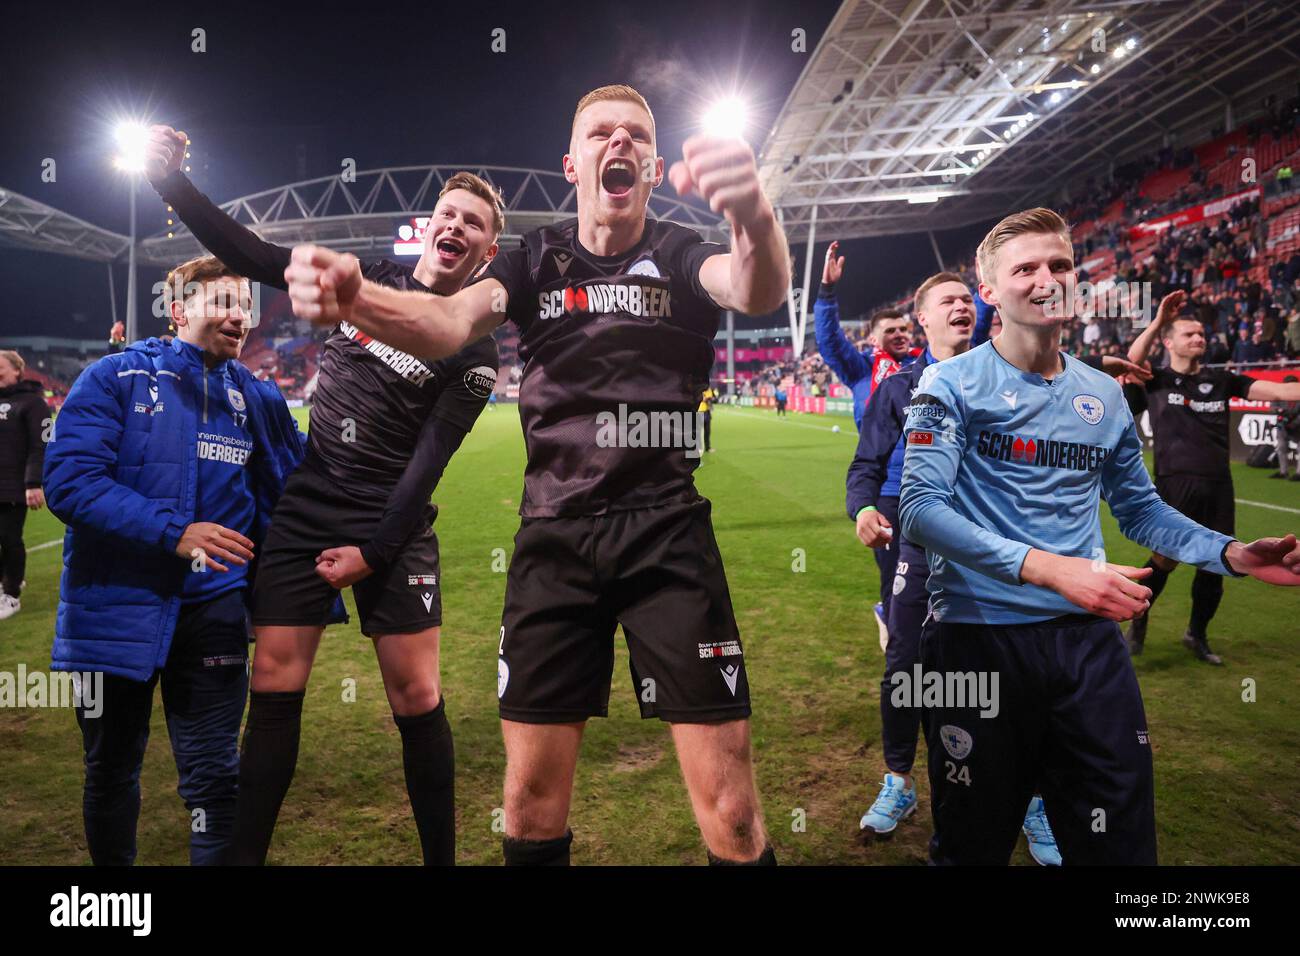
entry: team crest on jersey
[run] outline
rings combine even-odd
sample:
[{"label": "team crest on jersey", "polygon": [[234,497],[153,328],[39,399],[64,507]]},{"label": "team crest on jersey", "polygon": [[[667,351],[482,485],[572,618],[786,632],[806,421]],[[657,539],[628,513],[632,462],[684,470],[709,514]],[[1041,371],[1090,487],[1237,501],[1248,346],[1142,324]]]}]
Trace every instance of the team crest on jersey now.
[{"label": "team crest on jersey", "polygon": [[945,749],[954,760],[963,760],[969,755],[973,747],[973,738],[967,731],[954,725],[943,725],[940,729],[940,735],[942,743]]},{"label": "team crest on jersey", "polygon": [[0,420],[8,420],[8,414],[12,407],[11,403],[0,404]]},{"label": "team crest on jersey", "polygon": [[246,410],[246,405],[244,397],[241,392],[232,387],[227,389],[227,394],[231,407],[238,412],[242,412]]},{"label": "team crest on jersey", "polygon": [[1072,403],[1075,411],[1084,421],[1091,425],[1097,425],[1103,418],[1105,411],[1104,405],[1098,397],[1088,394],[1076,395]]},{"label": "team crest on jersey", "polygon": [[1207,383],[1201,383],[1198,385],[1198,389],[1202,395],[1207,395],[1213,390],[1213,383]]},{"label": "team crest on jersey", "polygon": [[508,683],[509,677],[509,668],[504,659],[499,657],[498,662],[498,699],[502,698]]},{"label": "team crest on jersey", "polygon": [[497,371],[487,366],[479,366],[467,371],[464,376],[464,382],[469,391],[475,395],[484,398],[488,397],[494,389],[497,378]]},{"label": "team crest on jersey", "polygon": [[628,271],[627,275],[636,275],[647,276],[655,278],[662,278],[661,274],[654,262],[648,258],[643,258],[634,264]]}]

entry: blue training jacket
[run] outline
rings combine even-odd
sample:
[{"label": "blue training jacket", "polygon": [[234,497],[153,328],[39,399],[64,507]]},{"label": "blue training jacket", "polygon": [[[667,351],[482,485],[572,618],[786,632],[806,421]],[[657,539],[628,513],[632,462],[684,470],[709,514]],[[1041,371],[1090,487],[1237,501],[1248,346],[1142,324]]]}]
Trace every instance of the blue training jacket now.
[{"label": "blue training jacket", "polygon": [[[80,375],[65,401],[46,452],[43,484],[49,509],[65,523],[64,563],[51,664],[53,670],[101,671],[143,681],[165,665],[180,608],[182,587],[191,562],[174,553],[185,527],[194,520],[198,464],[196,450],[203,398],[189,386],[179,339],[167,344],[153,337],[94,363]],[[233,361],[227,364],[243,395],[256,448],[248,463],[249,481],[255,500],[255,521],[247,536],[259,547],[287,478],[302,460],[306,443],[275,384],[257,381],[243,365]]]}]

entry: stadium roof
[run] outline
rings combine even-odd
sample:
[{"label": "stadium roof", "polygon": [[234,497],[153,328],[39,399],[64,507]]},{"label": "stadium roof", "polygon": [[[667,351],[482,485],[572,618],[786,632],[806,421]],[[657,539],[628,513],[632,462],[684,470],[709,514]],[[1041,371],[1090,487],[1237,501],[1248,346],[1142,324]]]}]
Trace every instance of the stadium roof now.
[{"label": "stadium roof", "polygon": [[111,261],[125,255],[130,244],[129,238],[91,224],[32,199],[5,189],[0,189],[0,244],[70,256],[93,261]]},{"label": "stadium roof", "polygon": [[1300,21],[1294,4],[1235,0],[846,0],[817,45],[760,151],[760,174],[793,242],[808,241],[810,229],[839,239],[955,228],[1000,217],[1005,211],[1045,201],[1063,186],[1095,174],[1100,165],[1159,149],[1164,138],[1223,117],[1226,102],[1238,106],[1295,76],[1300,57]]},{"label": "stadium roof", "polygon": [[[576,191],[558,172],[508,167],[440,165],[399,167],[357,171],[353,182],[336,175],[294,183],[221,203],[222,209],[266,240],[284,245],[311,242],[364,256],[392,256],[397,227],[405,220],[430,213],[445,180],[458,171],[467,168],[503,189],[506,199],[506,241],[534,228],[576,216]],[[92,225],[13,192],[0,189],[0,243],[105,262],[126,258],[130,239]],[[140,240],[136,254],[139,264],[168,267],[202,253],[201,243],[181,224],[170,230]],[[719,217],[707,209],[659,194],[651,196],[650,215],[691,225],[717,241],[728,242]]]}]

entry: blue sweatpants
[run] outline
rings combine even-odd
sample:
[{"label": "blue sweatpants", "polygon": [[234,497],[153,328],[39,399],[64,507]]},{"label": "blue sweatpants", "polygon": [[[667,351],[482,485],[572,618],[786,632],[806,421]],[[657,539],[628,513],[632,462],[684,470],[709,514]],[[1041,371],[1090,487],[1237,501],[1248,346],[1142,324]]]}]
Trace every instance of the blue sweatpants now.
[{"label": "blue sweatpants", "polygon": [[139,778],[150,731],[150,720],[155,686],[161,684],[164,710],[179,778],[178,791],[190,813],[190,864],[216,865],[232,836],[238,784],[238,735],[248,688],[248,635],[243,588],[181,608],[166,666],[145,682],[104,674],[103,711],[94,718],[78,707],[77,716],[83,738],[86,771],[83,795],[83,817],[89,851],[94,865],[132,865],[136,856],[136,832],[141,803]]}]

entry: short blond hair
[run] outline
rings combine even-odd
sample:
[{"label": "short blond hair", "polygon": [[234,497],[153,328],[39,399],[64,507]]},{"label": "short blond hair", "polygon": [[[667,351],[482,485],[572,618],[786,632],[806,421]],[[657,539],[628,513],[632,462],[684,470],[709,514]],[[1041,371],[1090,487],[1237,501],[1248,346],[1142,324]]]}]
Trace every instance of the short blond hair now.
[{"label": "short blond hair", "polygon": [[17,370],[20,375],[25,371],[25,361],[17,351],[11,350],[0,350],[0,357],[6,360]]},{"label": "short blond hair", "polygon": [[655,119],[649,105],[642,95],[635,89],[627,85],[618,84],[599,87],[587,93],[578,101],[571,128],[570,141],[572,142],[579,116],[591,104],[603,101],[626,101],[634,103],[644,109],[650,118],[652,143],[655,141]]},{"label": "short blond hair", "polygon": [[995,261],[998,250],[1010,240],[1024,234],[1045,233],[1060,235],[1068,244],[1072,244],[1069,227],[1063,218],[1053,210],[1043,207],[1038,207],[1011,214],[1000,221],[985,237],[977,248],[976,256],[979,280],[991,286],[995,271]]},{"label": "short blond hair", "polygon": [[487,202],[492,210],[494,239],[501,234],[505,226],[505,206],[503,194],[499,187],[468,171],[459,171],[447,179],[439,194],[439,200],[449,192],[458,189],[465,190]]}]

